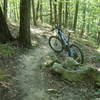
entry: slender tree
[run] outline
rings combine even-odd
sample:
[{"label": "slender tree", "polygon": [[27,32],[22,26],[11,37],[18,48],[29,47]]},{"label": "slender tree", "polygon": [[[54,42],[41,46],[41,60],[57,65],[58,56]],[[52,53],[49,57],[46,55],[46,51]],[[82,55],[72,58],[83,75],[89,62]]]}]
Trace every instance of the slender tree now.
[{"label": "slender tree", "polygon": [[34,0],[32,0],[32,6],[33,18],[33,22],[35,26],[37,26],[36,19],[35,7],[35,3]]},{"label": "slender tree", "polygon": [[85,21],[86,17],[85,19],[86,15],[86,2],[82,3],[84,4],[83,7],[83,14],[82,18],[83,16],[82,21],[83,23],[82,24],[81,37],[82,38],[84,34],[85,28],[86,19]]},{"label": "slender tree", "polygon": [[43,20],[42,11],[42,0],[40,0],[40,19],[43,24]]},{"label": "slender tree", "polygon": [[76,0],[76,8],[74,18],[74,22],[73,29],[75,32],[77,23],[78,12],[79,4],[79,0]]},{"label": "slender tree", "polygon": [[66,0],[65,13],[65,22],[64,26],[67,27],[68,21],[68,0]]},{"label": "slender tree", "polygon": [[52,11],[52,0],[50,0],[50,22],[51,26],[53,23],[52,22],[53,18]]},{"label": "slender tree", "polygon": [[57,0],[54,0],[54,21],[56,25],[57,22]]},{"label": "slender tree", "polygon": [[63,19],[62,17],[62,23],[64,27],[65,23],[65,14],[64,7],[62,13],[63,17],[62,15]]},{"label": "slender tree", "polygon": [[99,46],[100,44],[100,29],[97,34],[97,42]]},{"label": "slender tree", "polygon": [[60,25],[62,22],[62,3],[63,5],[62,0],[60,0],[59,3],[58,12],[59,10],[58,16],[58,20]]},{"label": "slender tree", "polygon": [[37,2],[36,14],[36,19],[37,21],[39,17],[39,13],[40,1],[39,0]]},{"label": "slender tree", "polygon": [[99,46],[100,44],[100,20],[99,18],[98,28],[97,37],[97,42]]},{"label": "slender tree", "polygon": [[20,25],[19,36],[18,41],[19,39],[19,44],[25,47],[29,48],[31,45],[30,31],[30,0],[20,0]]}]

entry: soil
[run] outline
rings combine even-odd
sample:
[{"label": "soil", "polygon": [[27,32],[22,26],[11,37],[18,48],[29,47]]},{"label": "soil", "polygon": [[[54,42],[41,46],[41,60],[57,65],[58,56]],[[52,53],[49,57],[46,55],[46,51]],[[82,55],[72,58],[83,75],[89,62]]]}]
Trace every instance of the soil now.
[{"label": "soil", "polygon": [[[51,34],[48,30],[47,28],[33,28],[31,29],[32,35],[32,42],[34,46],[34,48],[27,51],[22,54],[22,53],[17,56],[15,56],[15,60],[13,59],[14,57],[11,59],[7,58],[6,62],[5,63],[6,66],[10,66],[10,69],[8,68],[9,69],[11,73],[10,75],[12,75],[11,78],[8,78],[10,83],[12,83],[13,84],[9,85],[5,93],[3,92],[4,93],[1,100],[95,100],[96,96],[94,87],[92,84],[83,82],[79,84],[79,83],[70,82],[68,81],[64,81],[60,80],[59,75],[55,75],[57,74],[51,72],[48,70],[44,70],[40,68],[40,61],[41,57],[48,53],[53,53],[53,52],[49,46],[48,43],[48,39]],[[6,95],[6,98],[3,97]],[[10,63],[8,62],[12,62],[12,64]],[[85,58],[88,59],[88,58],[89,57]],[[9,59],[10,61],[7,60]],[[35,42],[35,46],[34,44]],[[4,91],[3,89],[2,91]]]}]

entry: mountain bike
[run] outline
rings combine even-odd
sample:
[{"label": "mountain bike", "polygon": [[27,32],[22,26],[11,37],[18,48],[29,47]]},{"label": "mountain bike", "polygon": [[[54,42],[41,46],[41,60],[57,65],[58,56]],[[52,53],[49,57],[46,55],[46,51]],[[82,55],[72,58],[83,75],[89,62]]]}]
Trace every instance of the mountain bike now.
[{"label": "mountain bike", "polygon": [[68,52],[68,56],[72,57],[72,58],[78,62],[78,63],[83,64],[84,60],[84,58],[83,54],[81,50],[78,46],[74,44],[70,44],[70,37],[71,33],[74,33],[74,31],[70,30],[68,30],[68,34],[69,32],[68,36],[65,36],[64,32],[62,31],[61,26],[60,24],[55,24],[52,30],[50,31],[54,31],[55,30],[57,34],[56,36],[51,36],[49,39],[49,44],[52,50],[56,52],[56,53],[60,53],[64,50]]}]

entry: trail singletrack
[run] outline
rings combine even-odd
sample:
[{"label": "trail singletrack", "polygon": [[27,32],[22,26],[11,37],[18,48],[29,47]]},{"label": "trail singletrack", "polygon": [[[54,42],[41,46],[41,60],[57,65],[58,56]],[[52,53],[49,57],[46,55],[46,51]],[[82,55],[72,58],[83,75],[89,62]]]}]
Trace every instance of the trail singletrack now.
[{"label": "trail singletrack", "polygon": [[[92,100],[92,98],[90,99],[88,98],[92,95],[90,93],[89,95],[88,89],[89,91],[93,91],[91,89],[89,90],[87,87],[82,89],[81,86],[79,88],[66,85],[64,84],[63,86],[63,82],[56,81],[50,85],[52,86],[50,87],[48,80],[52,82],[52,80],[48,78],[46,79],[40,68],[40,61],[41,57],[45,56],[47,54],[52,51],[49,46],[48,43],[48,38],[50,35],[47,31],[46,29],[31,29],[32,33],[32,41],[35,42],[39,43],[38,47],[33,48],[35,49],[30,49],[26,54],[20,55],[20,57],[18,67],[17,73],[15,79],[17,80],[18,86],[21,90],[19,94],[21,94],[21,100]],[[59,90],[60,94],[52,94],[48,93],[48,89],[52,88],[53,87],[57,87],[57,85],[60,89]]]},{"label": "trail singletrack", "polygon": [[43,75],[41,74],[40,65],[39,67],[39,62],[42,56],[49,52],[48,46],[45,46],[43,43],[41,46],[31,50],[29,50],[27,54],[24,54],[20,56],[20,60],[19,69],[17,73],[16,78],[20,86],[19,86],[23,92],[24,98],[23,96],[23,100],[49,100],[49,96],[46,91],[47,90],[46,83],[45,83]]}]

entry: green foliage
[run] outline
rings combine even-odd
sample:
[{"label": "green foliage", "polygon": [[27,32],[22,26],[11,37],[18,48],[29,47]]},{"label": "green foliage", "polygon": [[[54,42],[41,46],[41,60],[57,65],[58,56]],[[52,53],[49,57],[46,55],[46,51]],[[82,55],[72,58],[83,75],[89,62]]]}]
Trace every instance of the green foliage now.
[{"label": "green foliage", "polygon": [[87,39],[80,39],[78,40],[80,44],[81,43],[83,45],[93,48],[97,48],[97,47],[96,43],[91,40]]},{"label": "green foliage", "polygon": [[[100,12],[100,0],[79,0],[79,8],[78,15],[77,26],[77,30],[82,30],[83,23],[85,24],[84,28],[84,32],[83,36],[85,34],[89,37],[94,38],[96,41],[97,37],[98,27]],[[78,0],[57,0],[57,2],[54,1],[56,0],[52,0],[52,18],[54,22],[54,4],[56,4],[57,8],[57,21],[59,16],[58,10],[59,2],[62,2],[63,4],[63,5],[62,9],[64,14],[63,13],[63,17],[64,17],[65,17],[66,5],[66,1],[68,5],[67,9],[68,11],[68,26],[66,27],[71,28],[73,27],[74,20],[74,16],[76,8],[76,1]],[[8,0],[8,20],[13,21],[19,22],[20,18],[20,12],[19,14],[20,8],[20,0]],[[42,0],[42,2],[39,0],[40,2],[38,15],[37,23],[41,24],[40,16],[40,12],[41,10],[40,5],[42,4],[42,11],[43,23],[49,24],[50,22],[50,0]],[[34,0],[35,4],[35,10],[37,14],[37,8],[38,0],[35,0]],[[3,0],[1,0],[0,3],[0,4],[3,10]],[[31,19],[32,21],[34,17],[31,12]],[[66,19],[62,18],[62,21],[66,21],[64,20]],[[86,9],[86,10],[84,14],[84,9]],[[33,23],[33,21],[30,22]],[[32,8],[31,11],[32,13]],[[85,14],[85,19],[84,17]],[[63,23],[65,22],[61,22]],[[84,22],[85,20],[85,23]]]},{"label": "green foliage", "polygon": [[0,54],[3,55],[9,56],[15,54],[15,52],[13,48],[7,44],[0,44]]},{"label": "green foliage", "polygon": [[99,62],[100,62],[100,56],[98,56],[97,58],[96,56],[96,61]]}]

